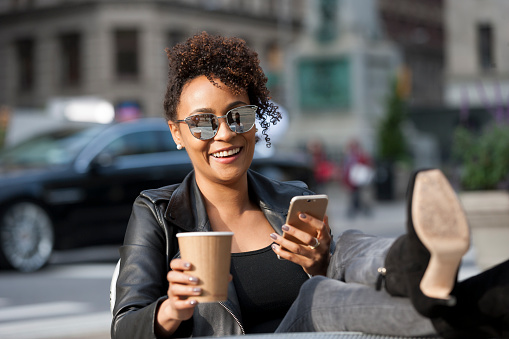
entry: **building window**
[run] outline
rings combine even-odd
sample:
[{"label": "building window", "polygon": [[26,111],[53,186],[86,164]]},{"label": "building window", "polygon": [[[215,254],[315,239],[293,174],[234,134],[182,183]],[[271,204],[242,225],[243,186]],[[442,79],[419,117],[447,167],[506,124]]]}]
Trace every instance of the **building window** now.
[{"label": "building window", "polygon": [[33,90],[35,80],[34,77],[35,68],[34,64],[35,60],[34,48],[35,44],[34,39],[30,38],[26,38],[15,41],[15,45],[17,65],[17,86],[20,92],[25,92]]},{"label": "building window", "polygon": [[80,35],[77,33],[71,33],[60,36],[61,54],[61,84],[64,86],[76,86],[80,84],[81,80],[81,55],[80,51],[81,39]]},{"label": "building window", "polygon": [[138,78],[139,70],[138,37],[138,32],[135,30],[117,30],[115,33],[115,39],[116,53],[115,57],[116,63],[116,75],[119,80],[135,80]]},{"label": "building window", "polygon": [[493,29],[491,24],[480,24],[478,27],[478,51],[480,66],[482,70],[489,70],[495,66],[494,57],[493,34],[494,36]]},{"label": "building window", "polygon": [[299,62],[298,67],[298,73],[300,106],[304,109],[315,112],[321,109],[325,110],[330,109],[349,109],[351,104],[350,60],[345,57],[339,57],[330,59],[304,59]]}]

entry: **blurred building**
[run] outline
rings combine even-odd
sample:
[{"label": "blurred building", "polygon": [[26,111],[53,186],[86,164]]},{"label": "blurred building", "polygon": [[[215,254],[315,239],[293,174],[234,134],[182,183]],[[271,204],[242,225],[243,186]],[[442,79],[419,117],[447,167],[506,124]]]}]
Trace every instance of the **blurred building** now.
[{"label": "blurred building", "polygon": [[276,101],[281,93],[282,49],[299,33],[304,14],[303,0],[138,0],[2,0],[0,4],[0,86],[0,103],[15,108],[44,108],[50,100],[57,97],[96,96],[109,101],[124,115],[162,116],[162,100],[166,86],[167,61],[164,49],[194,34],[205,30],[210,33],[242,37],[252,47],[258,51]]},{"label": "blurred building", "polygon": [[409,77],[406,84],[408,96],[407,100],[410,107],[439,107],[443,105],[444,71],[444,7],[443,0],[428,0],[424,1],[406,0],[379,0],[379,7],[381,20],[384,32],[387,37],[398,45],[402,53],[402,60]]},{"label": "blurred building", "polygon": [[291,112],[300,118],[289,121],[291,125],[288,136],[288,143],[304,143],[308,140],[320,140],[328,149],[335,148],[337,152],[353,138],[360,139],[364,147],[371,152],[374,148],[374,140],[376,124],[384,112],[385,101],[391,82],[401,64],[401,55],[398,46],[384,36],[376,0],[322,0],[307,2],[307,14],[303,33],[299,40],[291,46],[286,59],[289,107]]},{"label": "blurred building", "polygon": [[[444,67],[443,10],[443,0],[418,1],[410,0],[322,0],[307,2],[308,7],[304,31],[299,41],[292,45],[292,51],[288,53],[289,76],[288,85],[291,111],[301,118],[293,122],[294,128],[290,128],[292,141],[302,142],[308,138],[319,139],[327,146],[339,148],[353,138],[360,139],[364,147],[372,153],[376,152],[376,138],[378,123],[387,110],[387,101],[392,81],[399,81],[410,110],[420,111],[443,108],[443,71]],[[411,126],[409,143],[415,156],[422,156],[427,159],[418,159],[417,164],[436,165],[437,146],[430,136],[420,134],[417,126]]]},{"label": "blurred building", "polygon": [[[450,135],[450,125],[438,124],[436,116],[443,116],[444,108],[444,61],[445,41],[444,0],[428,0],[424,1],[406,0],[379,0],[380,15],[385,35],[399,47],[402,57],[402,65],[400,71],[400,88],[405,96],[408,120],[405,131],[414,167],[418,168],[440,166],[449,154],[443,147],[447,139],[443,135]],[[437,126],[446,127],[439,131]]]},{"label": "blurred building", "polygon": [[[440,159],[442,163],[450,163],[454,128],[463,123],[477,130],[494,119],[509,119],[509,24],[505,17],[509,10],[509,0],[443,0],[444,50],[443,85],[439,85],[430,71],[430,82],[443,87],[443,107],[428,106],[411,108],[411,118],[419,129],[433,136],[439,145]],[[417,79],[415,78],[412,96],[416,94]],[[416,7],[424,2],[415,2]],[[423,81],[427,80],[426,76],[422,76]]]},{"label": "blurred building", "polygon": [[290,146],[303,145],[310,139],[321,139],[325,145],[338,152],[352,138],[360,139],[364,147],[373,153],[377,124],[384,112],[391,81],[403,73],[409,104],[415,108],[442,105],[443,23],[442,0],[417,1],[413,0],[164,0],[0,0],[0,103],[12,107],[15,115],[19,108],[44,109],[53,98],[85,97],[99,97],[114,104],[118,117],[162,115],[162,100],[166,86],[167,61],[164,49],[203,29],[210,33],[241,37],[259,53],[262,65],[269,79],[268,85],[274,100],[288,110],[289,128],[281,142]]},{"label": "blurred building", "polygon": [[505,112],[509,120],[509,22],[506,17],[509,12],[509,0],[486,0],[482,1],[470,0],[446,0],[445,12],[447,33],[446,56],[446,70],[445,75],[446,83],[445,100],[449,106],[459,109],[465,116],[471,109],[482,108],[496,116]]}]

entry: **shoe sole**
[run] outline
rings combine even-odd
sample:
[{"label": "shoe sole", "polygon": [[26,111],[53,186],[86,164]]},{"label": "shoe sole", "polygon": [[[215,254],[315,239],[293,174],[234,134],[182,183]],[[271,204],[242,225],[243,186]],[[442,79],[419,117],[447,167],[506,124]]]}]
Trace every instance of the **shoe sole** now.
[{"label": "shoe sole", "polygon": [[462,207],[453,189],[446,178],[440,170],[434,169],[417,173],[412,198],[412,220],[415,231],[422,243],[430,253],[430,260],[420,284],[421,292],[430,297],[447,299],[456,281],[457,274],[463,255],[468,251],[470,243],[470,233],[468,223]]}]

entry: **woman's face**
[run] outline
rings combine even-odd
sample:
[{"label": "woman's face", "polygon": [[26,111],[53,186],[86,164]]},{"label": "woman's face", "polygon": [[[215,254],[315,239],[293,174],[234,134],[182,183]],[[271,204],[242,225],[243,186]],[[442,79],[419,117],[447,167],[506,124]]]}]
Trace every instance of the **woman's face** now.
[{"label": "woman's face", "polygon": [[[186,123],[180,123],[168,122],[175,142],[185,147],[192,162],[196,174],[196,178],[199,183],[204,180],[225,184],[232,184],[244,177],[252,161],[255,145],[255,127],[246,133],[238,134],[230,130],[226,123],[225,119],[219,119],[219,128],[216,135],[212,139],[206,140],[199,140],[192,135]],[[183,88],[177,110],[177,119],[182,120],[191,115],[203,113],[212,113],[218,116],[223,116],[233,108],[250,104],[247,92],[235,96],[227,86],[218,79],[214,81],[219,84],[220,88],[214,85],[204,76],[200,76],[189,81]]]}]

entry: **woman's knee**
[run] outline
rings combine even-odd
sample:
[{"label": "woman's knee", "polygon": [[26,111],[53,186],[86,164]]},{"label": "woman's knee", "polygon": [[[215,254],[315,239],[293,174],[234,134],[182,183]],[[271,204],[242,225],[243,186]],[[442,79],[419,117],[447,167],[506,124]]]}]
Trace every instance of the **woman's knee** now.
[{"label": "woman's knee", "polygon": [[[309,306],[313,305],[325,305],[329,303],[334,299],[341,294],[341,289],[345,287],[345,283],[337,280],[332,279],[322,276],[315,276],[307,281],[301,286],[298,298],[299,302]],[[332,295],[335,298],[331,298]]]},{"label": "woman's knee", "polygon": [[299,294],[310,295],[314,293],[318,287],[323,281],[327,279],[326,277],[322,276],[315,276],[310,279],[304,282],[305,283],[301,286]]}]

